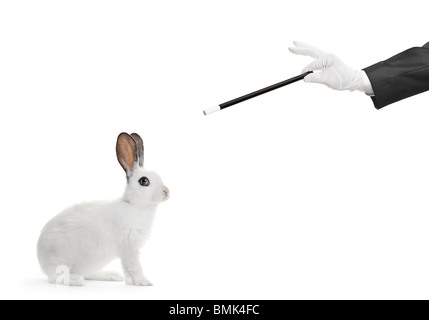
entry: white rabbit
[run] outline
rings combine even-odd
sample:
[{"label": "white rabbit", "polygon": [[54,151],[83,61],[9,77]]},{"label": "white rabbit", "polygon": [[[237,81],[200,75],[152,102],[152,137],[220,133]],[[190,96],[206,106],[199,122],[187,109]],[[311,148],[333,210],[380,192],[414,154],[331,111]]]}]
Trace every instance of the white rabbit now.
[{"label": "white rabbit", "polygon": [[123,281],[124,279],[120,274],[100,271],[115,258],[121,258],[126,283],[130,285],[143,286],[151,285],[143,273],[139,259],[139,251],[148,238],[158,203],[168,200],[169,191],[157,174],[143,168],[144,152],[143,142],[140,136],[136,134],[129,135],[123,132],[118,136],[116,151],[119,162],[125,171],[127,178],[127,186],[122,198],[114,201],[104,202],[94,202],[79,204],[67,209],[48,222],[41,234],[38,244],[38,258],[43,271],[48,277],[50,283],[74,286],[84,286],[84,280],[113,281]]}]

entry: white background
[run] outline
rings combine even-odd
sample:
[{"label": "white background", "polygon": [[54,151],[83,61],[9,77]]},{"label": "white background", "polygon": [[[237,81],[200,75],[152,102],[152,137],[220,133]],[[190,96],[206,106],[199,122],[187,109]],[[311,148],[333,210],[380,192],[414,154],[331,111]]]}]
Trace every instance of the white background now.
[{"label": "white background", "polygon": [[[336,92],[319,85],[298,83],[205,118],[201,113],[205,108],[296,75],[312,60],[290,54],[287,49],[296,38],[335,53],[354,68],[363,68],[414,46],[421,46],[428,41],[427,9],[422,1],[361,1],[346,5],[344,1],[114,1],[15,1],[0,1],[0,63],[1,203],[0,244],[2,252],[0,298],[78,299],[95,298],[126,299],[370,299],[429,298],[429,94],[423,94],[377,111],[363,93]],[[119,283],[88,283],[87,287],[62,290],[47,284],[36,259],[36,243],[40,230],[51,217],[74,202],[119,197],[126,181],[115,155],[116,136],[123,131],[141,133],[146,143],[146,166],[159,172],[173,193],[170,201],[160,206],[153,235],[142,255],[143,266],[154,287],[136,288]],[[116,262],[110,269],[120,269]]]}]

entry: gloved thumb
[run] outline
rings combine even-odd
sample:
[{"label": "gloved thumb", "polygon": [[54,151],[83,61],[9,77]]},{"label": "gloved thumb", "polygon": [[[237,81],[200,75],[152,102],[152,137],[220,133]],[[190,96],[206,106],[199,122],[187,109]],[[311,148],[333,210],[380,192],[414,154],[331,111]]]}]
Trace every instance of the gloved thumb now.
[{"label": "gloved thumb", "polygon": [[313,73],[308,75],[304,78],[304,80],[305,82],[310,83],[323,83],[321,73]]},{"label": "gloved thumb", "polygon": [[325,59],[322,59],[320,58],[312,62],[303,69],[302,73],[305,73],[309,71],[319,70],[327,67],[327,64]]}]

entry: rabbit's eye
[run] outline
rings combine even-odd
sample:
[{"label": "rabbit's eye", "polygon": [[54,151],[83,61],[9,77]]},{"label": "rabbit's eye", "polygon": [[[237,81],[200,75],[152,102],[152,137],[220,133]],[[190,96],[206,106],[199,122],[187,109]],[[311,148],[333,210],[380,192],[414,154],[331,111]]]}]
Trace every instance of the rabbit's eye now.
[{"label": "rabbit's eye", "polygon": [[150,181],[147,177],[143,177],[139,179],[139,183],[141,186],[145,186],[146,187],[150,185]]}]

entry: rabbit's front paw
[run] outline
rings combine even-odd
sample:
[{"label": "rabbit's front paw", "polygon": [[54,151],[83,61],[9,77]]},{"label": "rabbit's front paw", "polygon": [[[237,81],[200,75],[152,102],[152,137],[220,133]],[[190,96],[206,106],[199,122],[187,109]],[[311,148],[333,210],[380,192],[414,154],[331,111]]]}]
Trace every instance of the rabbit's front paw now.
[{"label": "rabbit's front paw", "polygon": [[137,286],[153,286],[153,284],[151,282],[144,278],[138,279],[127,278],[126,280],[126,284],[128,285]]}]

